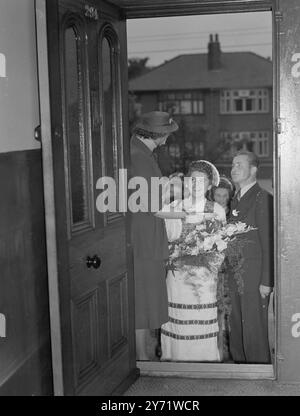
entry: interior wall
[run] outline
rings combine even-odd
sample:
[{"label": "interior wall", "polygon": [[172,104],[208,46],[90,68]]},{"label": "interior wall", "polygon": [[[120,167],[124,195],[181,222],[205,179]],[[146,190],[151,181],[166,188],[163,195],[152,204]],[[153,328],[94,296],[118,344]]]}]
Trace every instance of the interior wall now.
[{"label": "interior wall", "polygon": [[39,123],[39,109],[36,52],[34,0],[0,0],[0,123],[1,127],[0,142],[0,186],[1,192],[0,215],[0,313],[5,326],[0,335],[0,396],[9,395],[52,395],[52,379],[48,300],[47,265],[45,242],[45,229],[42,164],[40,144],[34,138],[34,129]]},{"label": "interior wall", "polygon": [[0,9],[0,51],[2,61],[0,75],[0,123],[1,127],[0,144],[0,153],[7,152],[41,148],[40,145],[34,138],[34,129],[39,123],[38,90],[36,52],[35,27],[34,0],[1,0]]}]

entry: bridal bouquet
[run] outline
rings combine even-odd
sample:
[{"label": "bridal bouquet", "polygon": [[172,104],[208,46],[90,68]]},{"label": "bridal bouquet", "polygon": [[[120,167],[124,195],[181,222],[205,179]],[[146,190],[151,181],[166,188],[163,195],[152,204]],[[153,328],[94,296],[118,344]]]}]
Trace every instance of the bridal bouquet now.
[{"label": "bridal bouquet", "polygon": [[211,217],[196,225],[187,223],[183,225],[183,231],[180,238],[170,243],[169,248],[170,253],[168,265],[168,269],[174,271],[181,267],[191,266],[200,267],[204,267],[213,272],[217,273],[226,256],[227,261],[240,279],[240,273],[242,261],[241,254],[241,242],[236,239],[236,236],[255,229],[242,222],[231,223],[225,224],[215,217]]}]

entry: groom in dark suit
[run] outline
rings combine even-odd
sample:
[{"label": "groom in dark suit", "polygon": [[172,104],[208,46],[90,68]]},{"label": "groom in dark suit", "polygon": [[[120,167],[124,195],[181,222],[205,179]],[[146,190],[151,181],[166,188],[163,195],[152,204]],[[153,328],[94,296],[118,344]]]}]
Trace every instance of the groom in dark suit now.
[{"label": "groom in dark suit", "polygon": [[270,363],[270,354],[268,338],[268,311],[269,297],[273,287],[273,197],[259,186],[256,180],[258,165],[258,160],[253,152],[241,151],[234,157],[231,171],[232,179],[239,190],[232,201],[230,217],[230,222],[236,222],[241,221],[257,229],[237,237],[240,239],[243,257],[242,271],[243,289],[242,293],[239,292],[237,283],[232,274],[229,279],[229,291],[232,309],[229,320],[230,324],[230,331],[229,338],[231,355],[234,361],[240,363],[261,363],[266,364]]}]

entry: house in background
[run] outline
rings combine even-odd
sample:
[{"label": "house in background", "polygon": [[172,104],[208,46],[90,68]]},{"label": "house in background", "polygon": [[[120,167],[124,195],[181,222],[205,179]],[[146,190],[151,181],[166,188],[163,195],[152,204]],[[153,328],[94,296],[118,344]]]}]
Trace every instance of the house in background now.
[{"label": "house in background", "polygon": [[[271,181],[272,175],[273,142],[272,99],[272,61],[251,52],[235,52],[225,53],[221,51],[218,35],[210,35],[207,54],[189,54],[177,56],[143,75],[132,80],[129,85],[130,92],[134,94],[142,112],[156,110],[169,111],[180,125],[179,131],[169,138],[167,151],[170,159],[168,167],[162,169],[166,174],[170,170],[184,170],[191,159],[207,158],[216,164],[222,173],[229,173],[232,156],[236,150],[245,148],[254,151],[261,160],[260,179]],[[166,158],[162,164],[168,162]]]}]

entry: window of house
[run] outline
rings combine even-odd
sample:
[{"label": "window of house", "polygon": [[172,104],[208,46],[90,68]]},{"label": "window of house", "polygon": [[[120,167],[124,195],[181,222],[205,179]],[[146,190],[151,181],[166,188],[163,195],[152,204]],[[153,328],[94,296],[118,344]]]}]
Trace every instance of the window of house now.
[{"label": "window of house", "polygon": [[236,90],[222,90],[220,98],[220,110],[221,114],[253,113],[265,113],[269,111],[269,92],[266,88],[264,89],[254,89],[246,90],[242,89]]},{"label": "window of house", "polygon": [[185,148],[186,152],[192,154],[194,149],[193,148],[193,143],[190,141],[186,141],[185,144]]},{"label": "window of house", "polygon": [[165,111],[169,112],[173,114],[182,114],[180,115],[189,114],[204,114],[204,109],[203,94],[198,91],[194,92],[171,92],[163,93],[159,94],[158,101],[160,111]]},{"label": "window of house", "polygon": [[204,143],[202,142],[195,142],[194,145],[194,155],[197,157],[203,157],[204,155]]},{"label": "window of house", "polygon": [[228,151],[223,155],[223,159],[228,159],[232,158],[237,150],[248,150],[252,151],[259,157],[269,157],[269,131],[253,131],[251,132],[221,132],[221,140],[226,140],[230,142],[230,147]]},{"label": "window of house", "polygon": [[181,158],[184,152],[186,153],[186,157],[189,157],[191,161],[192,160],[196,158],[200,158],[204,156],[204,144],[203,142],[193,141],[187,141],[184,146],[184,150],[178,143],[171,143],[168,147],[169,156],[175,159]]},{"label": "window of house", "polygon": [[169,145],[169,153],[171,157],[175,158],[179,158],[180,156],[180,146],[178,144],[174,143],[173,143]]},{"label": "window of house", "polygon": [[268,157],[269,155],[269,136],[268,132],[257,132],[257,136],[256,137],[252,139],[253,145],[253,150],[256,155],[263,157]]}]

